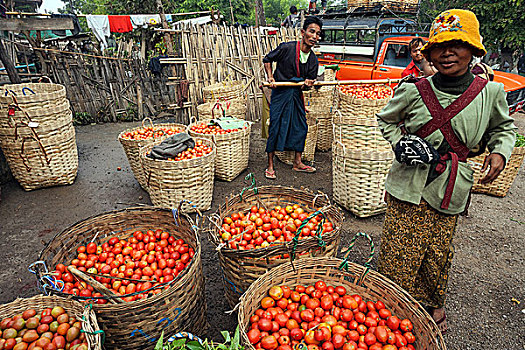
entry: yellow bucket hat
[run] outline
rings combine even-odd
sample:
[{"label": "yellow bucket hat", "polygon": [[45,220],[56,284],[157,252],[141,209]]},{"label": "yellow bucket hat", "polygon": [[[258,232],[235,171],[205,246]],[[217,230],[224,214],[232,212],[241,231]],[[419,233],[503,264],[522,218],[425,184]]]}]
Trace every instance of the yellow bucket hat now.
[{"label": "yellow bucket hat", "polygon": [[473,55],[480,57],[484,56],[487,52],[481,41],[479,29],[479,23],[474,13],[468,10],[452,9],[443,12],[437,16],[432,24],[429,35],[429,41],[422,47],[421,51],[427,58],[430,52],[430,49],[434,44],[458,40],[466,42],[474,48]]}]

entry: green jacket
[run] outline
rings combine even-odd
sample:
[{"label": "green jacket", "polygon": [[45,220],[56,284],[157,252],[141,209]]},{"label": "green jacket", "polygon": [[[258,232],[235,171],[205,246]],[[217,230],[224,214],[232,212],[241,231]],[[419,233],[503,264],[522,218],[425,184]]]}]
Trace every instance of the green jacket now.
[{"label": "green jacket", "polygon": [[[507,160],[510,156],[515,143],[515,132],[516,128],[513,123],[514,119],[509,116],[506,94],[501,83],[489,82],[479,95],[462,111],[451,120],[454,131],[460,140],[470,149],[474,148],[481,140],[485,133],[489,136],[488,148],[490,152],[499,153]],[[455,184],[449,208],[445,210],[440,208],[443,199],[451,168],[451,160],[447,161],[447,169],[433,181],[425,187],[430,167],[426,165],[409,166],[398,162],[394,160],[386,181],[385,187],[387,192],[396,198],[410,203],[419,204],[422,198],[438,211],[447,214],[457,214],[462,212],[465,208],[470,190],[473,184],[473,171],[467,163],[460,162]],[[385,138],[394,147],[402,136],[401,130],[396,125],[403,120],[408,133],[413,133],[430,120],[431,116],[414,84],[405,83],[397,89],[393,98],[377,116],[379,125]],[[458,96],[439,91],[435,87],[432,78],[428,78],[439,101],[444,108],[451,104]],[[445,139],[439,129],[425,139],[437,149]]]}]

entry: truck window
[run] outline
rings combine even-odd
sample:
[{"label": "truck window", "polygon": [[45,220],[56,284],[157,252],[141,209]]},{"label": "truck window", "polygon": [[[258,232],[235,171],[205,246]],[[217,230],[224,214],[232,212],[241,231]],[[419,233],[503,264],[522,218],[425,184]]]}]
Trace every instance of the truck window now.
[{"label": "truck window", "polygon": [[332,42],[334,43],[338,43],[343,44],[345,40],[345,34],[343,30],[336,30],[332,32],[334,33],[333,34],[332,38],[333,38]]},{"label": "truck window", "polygon": [[385,54],[384,65],[404,68],[408,66],[411,61],[411,57],[408,51],[408,44],[388,44]]}]

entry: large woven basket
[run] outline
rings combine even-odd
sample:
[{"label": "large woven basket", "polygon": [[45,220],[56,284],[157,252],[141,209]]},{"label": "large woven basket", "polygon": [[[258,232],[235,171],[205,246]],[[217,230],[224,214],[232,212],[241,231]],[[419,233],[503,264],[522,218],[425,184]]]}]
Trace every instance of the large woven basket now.
[{"label": "large woven basket", "polygon": [[[305,286],[312,285],[321,280],[334,287],[341,285],[347,289],[347,294],[358,293],[364,300],[376,302],[381,299],[390,311],[401,319],[408,318],[413,322],[413,332],[416,337],[416,349],[435,350],[446,350],[446,346],[440,330],[430,316],[416,300],[400,287],[382,275],[363,266],[333,257],[317,257],[315,258],[305,258],[293,263],[287,262],[273,269],[256,280],[248,289],[241,298],[238,316],[238,320],[242,339],[246,349],[254,349],[248,339],[247,334],[250,318],[260,306],[260,301],[266,296],[271,286],[286,285],[292,287],[299,285]],[[339,269],[344,261],[348,265],[346,270]]]},{"label": "large woven basket", "polygon": [[153,124],[149,118],[145,118],[143,122],[142,126],[129,129],[123,131],[119,134],[118,138],[125,152],[132,171],[140,186],[147,191],[147,187],[146,178],[144,174],[142,165],[140,161],[140,153],[139,155],[140,148],[159,140],[164,140],[168,135],[163,135],[158,138],[151,138],[143,140],[132,140],[124,138],[123,135],[128,132],[139,130],[145,127],[145,121],[149,120],[152,127],[167,127],[180,128],[181,132],[186,130],[186,125],[175,123],[169,123]]},{"label": "large woven basket", "polygon": [[333,142],[333,130],[332,113],[320,113],[316,115],[318,121],[317,140],[316,144],[316,148],[321,151],[326,151],[330,150]]},{"label": "large woven basket", "polygon": [[[332,119],[334,99],[334,87],[330,87],[330,90],[323,90],[317,91],[314,89],[304,92],[306,109],[309,111],[309,115],[318,120],[317,141],[316,148],[322,151],[327,151],[331,148],[333,137]],[[335,80],[335,71],[331,70],[327,70],[325,73],[325,81],[327,72],[333,72],[334,78],[329,80]]]},{"label": "large woven basket", "polygon": [[481,193],[501,197],[506,196],[513,182],[516,177],[525,157],[525,147],[514,147],[512,154],[507,163],[505,168],[493,182],[488,184],[480,184],[479,181],[484,175],[481,171],[485,158],[490,153],[486,152],[481,155],[468,159],[468,162],[474,170],[474,183],[471,191],[475,193]]},{"label": "large woven basket", "polygon": [[146,179],[146,183],[151,200],[154,205],[166,208],[175,208],[179,202],[185,199],[190,199],[194,206],[185,204],[184,209],[188,211],[200,210],[205,211],[211,208],[213,194],[216,152],[216,148],[212,140],[201,138],[194,138],[194,140],[202,140],[204,144],[213,148],[212,153],[196,158],[188,160],[177,161],[159,160],[150,158],[146,156],[154,146],[160,143],[159,141],[142,147],[140,151],[140,157]]},{"label": "large woven basket", "polygon": [[333,115],[333,138],[334,142],[339,142],[344,145],[347,149],[358,150],[369,150],[385,152],[393,150],[390,144],[384,137],[378,125],[377,118],[375,116],[364,116],[344,115],[337,109]]},{"label": "large woven basket", "polygon": [[19,298],[7,304],[0,305],[0,320],[6,318],[15,316],[22,313],[28,309],[34,309],[39,315],[44,309],[59,306],[63,307],[70,316],[74,316],[77,320],[81,321],[82,327],[90,350],[102,350],[102,337],[95,313],[87,304],[83,304],[70,298],[64,298],[56,296],[51,296],[37,295],[30,298]]},{"label": "large woven basket", "polygon": [[[390,101],[391,97],[382,99],[371,99],[359,98],[349,95],[342,93],[338,87],[335,91],[337,109],[345,116],[367,116],[371,118],[375,118],[376,113],[380,112],[383,107]],[[392,96],[394,91],[391,88]]]},{"label": "large woven basket", "polygon": [[192,123],[189,125],[187,131],[193,137],[199,137],[208,139],[213,141],[216,147],[215,166],[215,177],[225,181],[232,181],[243,171],[248,167],[250,146],[251,124],[250,122],[245,122],[245,128],[239,131],[225,134],[211,135],[197,133],[191,130]]},{"label": "large woven basket", "polygon": [[327,87],[322,87],[319,89],[314,88],[308,91],[303,92],[305,103],[305,108],[311,113],[324,113],[329,112],[332,110],[334,102],[334,88],[327,89],[323,90],[323,88],[329,88]]},{"label": "large woven basket", "polygon": [[320,247],[317,238],[300,239],[295,251],[297,260],[309,256],[319,257],[336,255],[341,233],[344,218],[341,210],[331,204],[327,196],[321,193],[316,194],[307,190],[301,190],[288,187],[276,186],[264,186],[256,189],[251,189],[243,192],[242,196],[238,195],[231,196],[220,206],[215,215],[209,218],[216,224],[212,224],[209,233],[209,240],[218,248],[219,260],[223,273],[223,280],[226,298],[233,308],[238,302],[239,298],[256,279],[271,269],[290,260],[281,257],[292,252],[294,243],[278,244],[263,248],[248,250],[231,249],[222,245],[220,239],[221,225],[225,217],[230,216],[233,212],[246,211],[254,205],[270,208],[279,205],[283,206],[297,204],[301,205],[306,210],[313,211],[320,208],[327,218],[332,222],[334,230],[322,236],[325,243],[325,247]]},{"label": "large woven basket", "polygon": [[[137,207],[109,212],[86,219],[75,224],[54,237],[40,254],[40,259],[50,267],[60,263],[68,263],[74,257],[78,246],[85,245],[93,240],[99,245],[113,237],[127,239],[137,230],[160,229],[184,240],[195,250],[195,254],[188,266],[170,283],[169,287],[158,294],[141,300],[117,304],[93,304],[98,320],[106,334],[105,349],[137,349],[153,348],[155,339],[159,337],[162,331],[166,334],[173,334],[180,331],[185,331],[202,334],[206,326],[206,307],[201,260],[201,247],[195,225],[190,218],[178,212],[176,221],[172,210],[150,207]],[[46,289],[54,294],[69,296],[58,291]],[[42,278],[45,271],[37,270],[38,276]]]},{"label": "large woven basket", "polygon": [[226,116],[231,116],[240,119],[246,119],[247,109],[247,100],[243,98],[234,98],[226,101],[210,102],[204,103],[197,106],[198,115],[199,121],[205,121],[213,119],[219,117],[223,117],[223,111]]},{"label": "large woven basket", "polygon": [[0,91],[0,144],[14,177],[26,191],[57,185],[68,185],[73,183],[76,177],[78,168],[78,157],[75,133],[72,121],[72,114],[64,85],[55,84],[33,83],[4,85]]},{"label": "large woven basket", "polygon": [[334,142],[332,150],[333,184],[333,195],[336,202],[359,217],[366,217],[382,213],[386,210],[386,203],[384,202],[385,184],[386,177],[390,169],[394,156],[392,151],[381,151],[357,150],[349,149],[340,143]]},{"label": "large woven basket", "polygon": [[214,84],[207,86],[202,89],[204,100],[205,102],[209,102],[216,101],[220,99],[230,100],[230,99],[242,97],[243,96],[244,86],[242,82],[240,81],[225,80],[225,81]]},{"label": "large woven basket", "polygon": [[[315,157],[315,152],[317,140],[318,130],[318,122],[313,119],[308,119],[308,131],[305,140],[305,145],[304,150],[302,154],[302,160],[310,162],[313,162]],[[275,154],[279,160],[286,164],[291,165],[293,164],[295,157],[295,151],[276,151]]]}]

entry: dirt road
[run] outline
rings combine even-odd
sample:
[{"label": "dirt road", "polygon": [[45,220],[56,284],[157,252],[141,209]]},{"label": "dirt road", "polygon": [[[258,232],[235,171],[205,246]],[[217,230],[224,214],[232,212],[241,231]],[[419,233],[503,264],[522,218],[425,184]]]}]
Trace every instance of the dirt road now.
[{"label": "dirt road", "polygon": [[[500,198],[474,194],[469,215],[461,218],[455,241],[455,256],[451,273],[447,306],[448,333],[445,337],[448,349],[525,349],[525,248],[523,232],[525,228],[525,172],[523,166],[507,197]],[[80,167],[77,180],[73,185],[26,192],[14,181],[3,186],[0,206],[0,303],[12,301],[18,296],[25,297],[38,293],[35,276],[28,272],[27,266],[36,260],[43,245],[57,233],[78,221],[93,215],[139,203],[150,204],[148,194],[141,189],[131,173],[125,154],[117,139],[118,132],[136,124],[121,123],[83,126],[76,128]],[[332,196],[332,183],[330,153],[317,153],[315,165],[319,171],[315,174],[298,174],[282,163],[277,164],[277,181],[271,182],[263,177],[265,165],[264,142],[260,137],[258,128],[253,130],[249,169],[231,183],[215,181],[213,209],[209,213],[215,210],[228,194],[236,193],[244,187],[243,178],[249,171],[255,174],[259,185],[278,184],[320,190]],[[220,339],[219,330],[234,330],[237,317],[224,314],[229,308],[223,298],[223,289],[217,257],[206,237],[202,234],[204,271],[206,279],[209,329],[207,336]],[[342,246],[346,246],[356,231],[369,232],[379,246],[382,215],[361,220],[346,212],[345,233]],[[363,262],[368,253],[363,243],[353,256],[354,261]],[[515,120],[521,132],[525,132],[525,114],[518,114]]]}]

